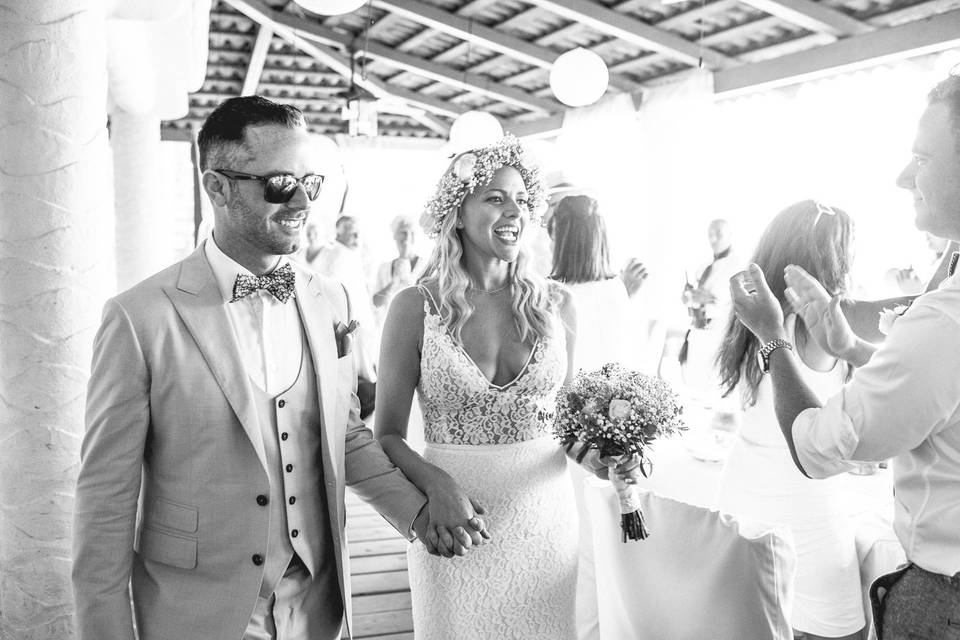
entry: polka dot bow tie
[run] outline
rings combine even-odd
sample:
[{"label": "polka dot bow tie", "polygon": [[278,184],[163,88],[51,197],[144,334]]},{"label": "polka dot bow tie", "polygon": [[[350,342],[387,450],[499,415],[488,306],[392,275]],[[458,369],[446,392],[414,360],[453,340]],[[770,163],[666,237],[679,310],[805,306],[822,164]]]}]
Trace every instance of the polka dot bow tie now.
[{"label": "polka dot bow tie", "polygon": [[233,297],[230,302],[235,302],[242,299],[260,289],[265,289],[275,297],[279,302],[284,303],[294,296],[295,275],[290,264],[287,263],[269,274],[262,276],[256,276],[241,274],[237,276],[233,290]]}]

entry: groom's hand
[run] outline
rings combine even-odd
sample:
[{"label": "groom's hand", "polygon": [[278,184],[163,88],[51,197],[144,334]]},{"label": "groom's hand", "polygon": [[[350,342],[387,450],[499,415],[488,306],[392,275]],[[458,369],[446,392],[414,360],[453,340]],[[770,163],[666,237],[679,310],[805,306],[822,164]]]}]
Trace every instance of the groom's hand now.
[{"label": "groom's hand", "polygon": [[432,555],[440,555],[437,546],[437,538],[435,528],[430,526],[427,505],[426,502],[418,514],[413,523],[413,530],[417,537],[423,544],[428,553]]}]

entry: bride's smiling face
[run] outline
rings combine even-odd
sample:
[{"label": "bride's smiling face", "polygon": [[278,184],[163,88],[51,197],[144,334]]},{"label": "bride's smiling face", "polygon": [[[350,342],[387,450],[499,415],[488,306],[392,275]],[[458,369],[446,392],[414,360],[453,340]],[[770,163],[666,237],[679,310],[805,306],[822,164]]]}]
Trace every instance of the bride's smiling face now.
[{"label": "bride's smiling face", "polygon": [[515,262],[519,253],[522,236],[530,217],[528,192],[519,171],[511,166],[504,166],[496,171],[490,183],[466,197],[460,209],[458,225],[465,255],[472,253],[496,258],[505,262]]}]

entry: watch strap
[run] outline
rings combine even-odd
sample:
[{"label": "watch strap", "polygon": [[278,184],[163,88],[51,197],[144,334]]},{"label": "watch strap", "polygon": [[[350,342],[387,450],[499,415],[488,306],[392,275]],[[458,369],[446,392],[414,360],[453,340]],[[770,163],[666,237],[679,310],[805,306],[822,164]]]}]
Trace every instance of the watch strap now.
[{"label": "watch strap", "polygon": [[762,345],[758,353],[762,372],[767,374],[769,371],[769,366],[770,356],[776,349],[785,348],[792,351],[793,349],[793,345],[785,339],[777,338]]}]

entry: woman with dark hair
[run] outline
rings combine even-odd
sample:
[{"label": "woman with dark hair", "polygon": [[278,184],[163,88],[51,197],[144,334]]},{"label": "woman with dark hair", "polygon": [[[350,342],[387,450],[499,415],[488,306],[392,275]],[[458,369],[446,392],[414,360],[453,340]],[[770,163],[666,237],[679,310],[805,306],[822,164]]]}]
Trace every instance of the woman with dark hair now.
[{"label": "woman with dark hair", "polygon": [[629,305],[629,296],[638,290],[647,276],[646,267],[633,259],[620,276],[611,269],[608,239],[605,220],[599,212],[597,200],[584,195],[565,196],[558,205],[548,227],[553,239],[553,264],[550,278],[565,284],[573,297],[578,319],[578,333],[574,359],[574,370],[584,369],[592,370],[613,361],[636,368],[640,359],[638,334]]},{"label": "woman with dark hair", "polygon": [[[812,482],[798,471],[781,434],[775,413],[772,387],[757,358],[759,344],[755,336],[731,314],[718,359],[723,394],[740,393],[744,408],[741,430],[726,462],[718,500],[719,509],[747,520],[784,525],[792,529],[797,555],[792,626],[810,639],[831,638],[856,639],[865,623],[854,536],[843,507],[843,489],[839,478]],[[846,292],[852,259],[853,222],[845,211],[808,200],[791,205],[777,215],[766,228],[752,259],[763,271],[774,295],[785,309],[784,327],[803,365],[806,381],[821,398],[833,395],[849,376],[849,366],[823,352],[796,314],[788,312],[785,294],[784,267],[798,264],[820,281],[831,296]]]}]

